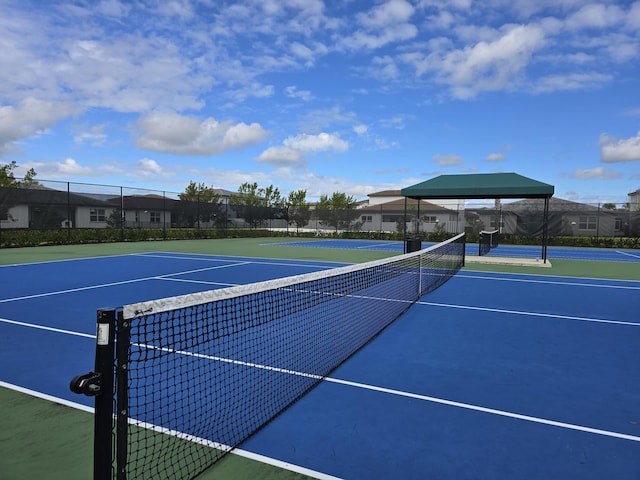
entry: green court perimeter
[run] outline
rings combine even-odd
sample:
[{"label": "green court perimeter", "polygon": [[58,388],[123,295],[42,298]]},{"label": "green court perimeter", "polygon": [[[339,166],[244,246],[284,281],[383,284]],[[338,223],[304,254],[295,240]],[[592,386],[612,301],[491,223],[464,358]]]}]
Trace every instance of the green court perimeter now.
[{"label": "green court perimeter", "polygon": [[[0,388],[0,472],[5,480],[38,478],[74,480],[91,478],[93,455],[92,449],[93,417],[90,413],[5,388]],[[281,246],[263,246],[269,243],[283,243],[283,238],[271,239],[267,238],[243,239],[144,242],[6,249],[0,250],[0,265],[7,265],[157,251],[324,261],[333,261],[341,263],[358,263],[390,256],[390,252],[335,249],[301,248]],[[552,259],[552,268],[525,267],[468,263],[465,269],[543,275],[631,280],[640,280],[640,267],[637,263],[593,262]],[[308,477],[232,454],[227,456],[207,474],[203,474],[200,478],[256,479],[299,479]]]}]

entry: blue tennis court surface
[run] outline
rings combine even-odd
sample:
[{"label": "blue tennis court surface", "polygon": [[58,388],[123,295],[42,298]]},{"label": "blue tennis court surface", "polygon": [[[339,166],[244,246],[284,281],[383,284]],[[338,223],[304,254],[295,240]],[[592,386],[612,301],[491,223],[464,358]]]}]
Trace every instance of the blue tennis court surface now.
[{"label": "blue tennis court surface", "polygon": [[[507,478],[530,479],[640,479],[640,319],[638,313],[640,282],[478,272],[464,269],[438,290],[424,297],[374,340],[309,393],[243,444],[240,449],[307,470],[319,478],[373,479],[480,479]],[[74,402],[92,405],[92,399],[70,393],[68,380],[94,366],[96,309],[332,268],[336,263],[155,253],[0,267],[0,381]]]},{"label": "blue tennis court surface", "polygon": [[[549,246],[548,251],[548,259],[559,259],[584,260],[630,262],[640,262],[640,251],[628,249],[619,249],[560,247]],[[264,245],[316,248],[350,249],[380,251],[403,253],[405,243],[397,241],[326,239],[319,240],[270,243]],[[498,256],[524,258],[541,258],[541,246],[500,245],[489,253],[490,256]],[[478,255],[478,245],[469,243],[466,249],[467,255]],[[435,244],[423,241],[422,247],[426,248]]]}]

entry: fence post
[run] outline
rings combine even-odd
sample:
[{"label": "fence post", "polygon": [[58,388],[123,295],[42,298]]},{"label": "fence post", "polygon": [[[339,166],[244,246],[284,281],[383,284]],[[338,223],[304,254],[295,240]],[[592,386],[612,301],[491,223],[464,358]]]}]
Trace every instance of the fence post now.
[{"label": "fence post", "polygon": [[70,182],[67,182],[67,239],[68,243],[71,243],[71,209],[70,188]]}]

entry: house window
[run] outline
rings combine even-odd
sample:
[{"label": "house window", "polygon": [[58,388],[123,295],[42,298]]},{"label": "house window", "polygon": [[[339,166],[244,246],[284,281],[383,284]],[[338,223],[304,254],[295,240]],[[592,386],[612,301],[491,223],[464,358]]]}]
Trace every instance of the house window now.
[{"label": "house window", "polygon": [[615,221],[615,231],[618,232],[623,230],[624,223],[622,218],[616,218]]},{"label": "house window", "polygon": [[361,219],[363,223],[372,222],[372,216],[368,215],[363,215],[361,218]]},{"label": "house window", "polygon": [[595,230],[596,228],[596,216],[588,216],[584,215],[586,216],[580,216],[579,219],[579,223],[578,225],[580,230]]},{"label": "house window", "polygon": [[424,216],[423,218],[425,223],[436,223],[437,221],[436,216]]},{"label": "house window", "polygon": [[91,208],[90,211],[90,222],[105,222],[106,220],[105,213],[105,209],[101,209]]},{"label": "house window", "polygon": [[161,223],[161,212],[157,211],[150,211],[150,223]]},{"label": "house window", "polygon": [[[404,221],[404,215],[383,215],[382,217],[382,221],[386,223],[397,222]],[[410,220],[410,217],[407,217],[407,220]]]}]

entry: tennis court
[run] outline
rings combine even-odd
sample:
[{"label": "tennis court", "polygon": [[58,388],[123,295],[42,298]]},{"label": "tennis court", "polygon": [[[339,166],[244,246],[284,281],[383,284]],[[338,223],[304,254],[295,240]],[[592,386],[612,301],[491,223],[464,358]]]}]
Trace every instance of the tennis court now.
[{"label": "tennis court", "polygon": [[[437,290],[425,296],[329,377],[241,445],[241,453],[314,478],[380,479],[393,478],[529,478],[640,479],[640,356],[639,281],[548,276],[534,274],[478,272],[467,266]],[[96,309],[327,270],[343,265],[337,262],[154,252],[6,266],[0,267],[0,281],[4,287],[0,300],[1,376],[3,386],[12,385],[89,407],[93,399],[69,392],[69,380],[94,366]],[[633,252],[619,261],[638,261]]]},{"label": "tennis court", "polygon": [[[560,259],[626,262],[640,262],[640,254],[637,250],[609,248],[585,248],[548,246],[548,256],[549,260]],[[309,248],[346,249],[391,252],[398,253],[403,253],[405,243],[398,241],[360,240],[324,239],[322,240],[313,240],[265,243],[264,245],[277,246],[291,246]],[[498,257],[541,258],[541,246],[519,245],[501,245],[490,251],[488,255]],[[478,244],[467,243],[466,255],[473,256],[478,256]],[[426,248],[436,243],[423,241],[422,246]]]}]

